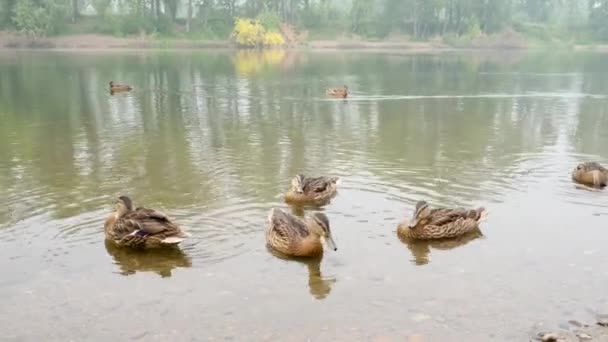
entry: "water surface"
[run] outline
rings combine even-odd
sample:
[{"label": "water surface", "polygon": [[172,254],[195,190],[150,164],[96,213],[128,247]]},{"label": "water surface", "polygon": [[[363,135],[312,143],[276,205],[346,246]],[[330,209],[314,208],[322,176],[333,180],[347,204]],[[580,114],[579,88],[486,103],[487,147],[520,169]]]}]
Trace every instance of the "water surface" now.
[{"label": "water surface", "polygon": [[[4,51],[0,56],[0,315],[4,340],[256,340],[400,340],[417,332],[432,341],[525,341],[537,323],[545,322],[545,327],[562,327],[570,319],[589,320],[593,312],[608,312],[607,228],[608,192],[577,188],[569,179],[570,170],[581,160],[608,162],[608,58],[592,54],[497,54],[415,55],[356,53],[227,52],[203,53],[183,52],[61,53]],[[297,172],[342,176],[340,193],[326,208],[339,250],[325,253],[322,260],[298,261],[281,259],[266,250],[263,233],[271,206],[286,208],[280,196]],[[161,253],[141,253],[117,249],[103,242],[102,224],[116,197],[128,193],[138,204],[165,210],[194,235],[180,249]],[[480,234],[447,242],[410,244],[396,238],[396,226],[421,198],[437,205],[485,206],[491,213]],[[353,93],[347,101],[324,98],[324,88],[348,84]],[[131,93],[110,95],[106,87],[110,80],[135,86]]]}]

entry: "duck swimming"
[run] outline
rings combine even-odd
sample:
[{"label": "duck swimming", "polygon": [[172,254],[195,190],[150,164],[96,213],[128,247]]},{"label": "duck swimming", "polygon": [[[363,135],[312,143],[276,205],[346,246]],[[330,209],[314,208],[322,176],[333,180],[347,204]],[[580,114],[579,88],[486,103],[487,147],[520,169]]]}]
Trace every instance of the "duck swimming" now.
[{"label": "duck swimming", "polygon": [[330,88],[326,90],[326,95],[331,97],[346,98],[349,94],[348,88],[345,84],[342,88]]},{"label": "duck swimming", "polygon": [[267,245],[275,250],[288,256],[312,257],[322,255],[323,251],[322,241],[326,241],[327,247],[336,251],[337,249],[331,233],[329,221],[326,215],[322,213],[315,213],[303,220],[282,210],[277,208],[270,209],[268,217],[268,226],[266,230],[266,239]]},{"label": "duck swimming", "polygon": [[111,93],[118,92],[126,92],[132,90],[132,87],[128,85],[116,84],[115,85],[114,81],[110,81],[109,84],[109,88]]},{"label": "duck swimming", "polygon": [[479,224],[486,218],[487,214],[486,210],[482,207],[477,209],[452,208],[441,208],[431,209],[428,203],[424,201],[419,201],[416,205],[412,219],[399,224],[397,229],[398,235],[402,238],[424,240],[443,239],[452,238],[473,232],[479,228]]},{"label": "duck swimming", "polygon": [[163,213],[152,209],[140,208],[133,209],[133,204],[130,198],[126,196],[120,196],[116,202],[116,211],[107,217],[104,226],[104,230],[106,239],[113,241],[119,246],[138,248],[154,248],[177,245],[190,235],[184,232]]},{"label": "duck swimming", "polygon": [[571,174],[573,180],[579,183],[590,186],[604,188],[608,183],[608,170],[596,162],[585,162],[578,164]]},{"label": "duck swimming", "polygon": [[319,177],[307,177],[301,174],[298,174],[292,179],[290,188],[285,195],[285,201],[289,203],[298,204],[326,205],[337,193],[337,187],[340,183],[340,178],[323,176]]}]

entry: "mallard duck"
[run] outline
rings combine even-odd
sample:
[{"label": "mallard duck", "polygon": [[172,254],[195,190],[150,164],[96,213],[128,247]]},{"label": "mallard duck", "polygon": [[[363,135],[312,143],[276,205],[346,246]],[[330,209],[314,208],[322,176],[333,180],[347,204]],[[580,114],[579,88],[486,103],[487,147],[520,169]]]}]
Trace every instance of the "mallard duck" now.
[{"label": "mallard duck", "polygon": [[479,228],[479,224],[487,215],[485,208],[471,209],[457,208],[453,209],[447,208],[441,208],[431,209],[426,201],[419,201],[416,205],[414,214],[410,221],[402,222],[398,227],[398,233],[400,237],[421,240],[426,240],[452,238],[474,231]]},{"label": "mallard duck", "polygon": [[577,166],[572,172],[572,179],[577,182],[586,185],[597,187],[605,187],[608,183],[608,170],[596,162],[585,162],[577,165]]},{"label": "mallard duck", "polygon": [[292,179],[290,188],[285,195],[286,202],[291,203],[323,205],[328,203],[337,193],[337,187],[340,182],[340,177],[328,177],[324,176],[318,177],[307,177],[301,174],[298,174]]},{"label": "mallard duck", "polygon": [[267,245],[277,251],[289,256],[304,256],[309,257],[318,256],[323,253],[323,248],[321,240],[324,240],[328,247],[336,251],[337,249],[332,237],[328,217],[322,213],[316,213],[308,217],[303,220],[286,212],[278,208],[274,208],[270,210],[268,217],[268,226],[266,232],[266,239]]},{"label": "mallard duck", "polygon": [[132,87],[128,85],[116,84],[115,85],[114,81],[110,81],[109,84],[110,93],[111,92],[124,92],[132,90]]},{"label": "mallard duck", "polygon": [[116,203],[116,212],[107,217],[104,227],[106,239],[113,241],[119,246],[124,246],[138,248],[152,248],[177,245],[190,235],[184,232],[163,213],[152,209],[142,208],[141,207],[134,209],[133,204],[130,198],[126,196],[120,196]]},{"label": "mallard duck", "polygon": [[343,87],[344,88],[330,88],[326,90],[326,95],[332,97],[336,97],[345,98],[349,95],[348,88],[345,84]]}]

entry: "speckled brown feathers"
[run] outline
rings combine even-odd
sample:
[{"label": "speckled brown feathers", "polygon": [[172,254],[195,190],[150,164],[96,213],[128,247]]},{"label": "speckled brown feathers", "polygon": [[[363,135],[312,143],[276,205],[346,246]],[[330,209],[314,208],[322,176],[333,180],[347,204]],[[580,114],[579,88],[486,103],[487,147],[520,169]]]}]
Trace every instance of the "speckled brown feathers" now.
[{"label": "speckled brown feathers", "polygon": [[342,98],[346,98],[347,97],[349,93],[348,88],[345,84],[342,88],[330,88],[326,90],[326,95],[332,97]]},{"label": "speckled brown feathers", "polygon": [[287,203],[322,205],[328,204],[333,197],[337,194],[337,187],[340,182],[340,177],[309,177],[299,174],[292,179],[290,188],[285,195],[285,199]]},{"label": "speckled brown feathers", "polygon": [[431,209],[429,205],[424,201],[419,201],[416,205],[415,211],[411,220],[401,223],[398,227],[398,233],[401,237],[406,238],[422,240],[441,239],[452,238],[475,231],[479,227],[479,223],[485,218],[486,212],[484,208],[472,209],[457,208],[453,209],[447,208],[439,208]]},{"label": "speckled brown feathers", "polygon": [[585,162],[577,165],[577,166],[572,172],[572,179],[576,182],[586,185],[596,187],[605,187],[608,183],[608,170],[596,162]]},{"label": "speckled brown feathers", "polygon": [[104,226],[105,235],[107,239],[114,241],[117,245],[138,248],[152,248],[179,244],[180,242],[189,235],[184,232],[163,213],[152,209],[142,208],[133,209],[132,201],[127,196],[122,196],[117,200],[116,212],[108,217]]},{"label": "speckled brown feathers", "polygon": [[304,220],[276,208],[273,208],[268,215],[268,226],[266,230],[266,239],[267,245],[277,251],[289,256],[317,256],[323,253],[323,249],[321,241],[323,238],[327,242],[328,246],[336,250],[329,226],[329,221],[324,213],[316,213]]}]

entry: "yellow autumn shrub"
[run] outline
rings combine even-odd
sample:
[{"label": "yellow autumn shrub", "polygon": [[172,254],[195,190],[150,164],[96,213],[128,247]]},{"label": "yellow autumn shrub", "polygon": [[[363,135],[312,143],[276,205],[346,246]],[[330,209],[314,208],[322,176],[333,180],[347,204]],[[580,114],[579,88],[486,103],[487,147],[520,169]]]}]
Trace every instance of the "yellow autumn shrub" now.
[{"label": "yellow autumn shrub", "polygon": [[245,18],[236,18],[235,25],[233,30],[232,35],[237,44],[241,45],[246,46],[254,47],[260,45],[264,38],[265,30],[261,24],[256,20]]},{"label": "yellow autumn shrub", "polygon": [[285,44],[285,39],[284,41],[283,35],[277,32],[266,32],[264,35],[263,44],[266,46],[280,46]]},{"label": "yellow autumn shrub", "polygon": [[257,20],[246,18],[236,18],[232,36],[234,40],[238,45],[250,47],[269,46],[280,46],[286,42],[280,33],[272,31],[267,31],[261,23]]}]

